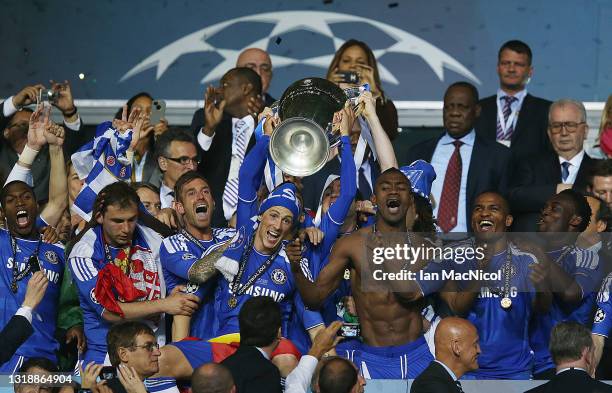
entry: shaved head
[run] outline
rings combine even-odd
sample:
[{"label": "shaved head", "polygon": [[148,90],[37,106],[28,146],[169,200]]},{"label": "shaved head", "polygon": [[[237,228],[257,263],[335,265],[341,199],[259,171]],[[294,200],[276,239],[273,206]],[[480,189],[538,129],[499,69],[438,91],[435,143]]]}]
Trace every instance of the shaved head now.
[{"label": "shaved head", "polygon": [[473,324],[466,319],[455,317],[448,317],[443,319],[438,325],[436,329],[434,338],[435,346],[435,358],[451,368],[458,378],[467,372],[478,368],[477,358],[480,354],[479,339],[477,330]]},{"label": "shaved head", "polygon": [[260,77],[262,82],[262,94],[264,94],[268,91],[272,77],[272,63],[269,54],[264,50],[257,48],[249,48],[241,52],[236,62],[236,67],[245,67],[253,69]]}]

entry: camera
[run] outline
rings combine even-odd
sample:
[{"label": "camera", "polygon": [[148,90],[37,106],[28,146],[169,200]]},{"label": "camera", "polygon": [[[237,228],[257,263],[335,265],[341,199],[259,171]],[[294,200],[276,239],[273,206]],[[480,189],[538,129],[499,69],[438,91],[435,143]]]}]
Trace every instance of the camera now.
[{"label": "camera", "polygon": [[343,337],[347,337],[356,338],[361,336],[360,324],[358,323],[343,323],[342,327],[339,329],[337,335]]},{"label": "camera", "polygon": [[111,380],[117,378],[117,370],[112,366],[103,366],[101,370],[99,376],[101,380]]},{"label": "camera", "polygon": [[339,70],[338,74],[343,78],[340,82],[344,83],[355,84],[359,84],[360,80],[358,73],[352,71],[340,72]]},{"label": "camera", "polygon": [[57,103],[57,102],[59,98],[59,91],[54,90],[50,89],[42,89],[41,91],[40,89],[40,94],[41,102],[48,101],[48,102],[53,104]]}]

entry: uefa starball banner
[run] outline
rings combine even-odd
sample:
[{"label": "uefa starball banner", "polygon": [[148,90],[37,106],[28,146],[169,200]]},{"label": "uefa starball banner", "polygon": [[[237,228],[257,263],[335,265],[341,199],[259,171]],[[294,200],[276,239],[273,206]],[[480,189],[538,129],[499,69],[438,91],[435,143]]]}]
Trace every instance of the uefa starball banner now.
[{"label": "uefa starball banner", "polygon": [[33,0],[9,1],[1,1],[0,26],[2,46],[0,97],[10,96],[25,85],[54,80],[69,80],[77,97],[83,99],[123,99],[144,90],[164,99],[185,100],[202,99],[206,85],[217,83],[223,73],[235,65],[238,54],[245,48],[258,47],[270,52],[274,73],[270,93],[277,98],[291,82],[305,77],[324,76],[336,49],[346,40],[352,38],[365,41],[375,52],[383,87],[388,96],[397,101],[441,100],[445,88],[452,82],[463,80],[475,83],[482,96],[494,94],[498,85],[496,70],[497,52],[502,43],[511,39],[522,39],[533,48],[534,72],[527,89],[533,94],[552,99],[569,96],[586,101],[605,101],[612,85],[612,35],[608,26],[612,16],[612,2],[604,0],[577,1],[571,0],[509,1],[469,0],[404,1],[398,0],[354,0],[198,1],[138,0],[124,1],[96,0],[49,1]]}]

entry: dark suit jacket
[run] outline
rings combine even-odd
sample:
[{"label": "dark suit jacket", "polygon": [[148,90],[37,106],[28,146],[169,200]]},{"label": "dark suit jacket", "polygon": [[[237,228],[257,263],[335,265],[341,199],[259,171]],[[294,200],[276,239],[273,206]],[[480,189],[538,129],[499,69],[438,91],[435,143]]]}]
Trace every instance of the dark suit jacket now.
[{"label": "dark suit jacket", "polygon": [[[547,134],[548,114],[549,107],[552,102],[527,94],[524,99],[520,109],[515,129],[511,138],[511,150],[513,158],[513,162],[517,163],[521,160],[529,158],[547,152],[552,152],[552,147]],[[475,124],[476,132],[484,138],[495,141],[497,129],[497,95],[484,98],[480,101],[481,109],[481,113]]]},{"label": "dark suit jacket", "polygon": [[0,353],[0,366],[10,360],[20,346],[33,334],[33,330],[32,326],[25,317],[18,315],[14,315],[0,333]]},{"label": "dark suit jacket", "polygon": [[[510,152],[508,148],[496,142],[480,137],[477,133],[472,152],[468,173],[466,195],[466,218],[468,231],[471,231],[471,216],[473,208],[473,203],[476,197],[481,193],[485,191],[496,191],[506,196],[509,180]],[[411,162],[420,159],[430,162],[432,158],[438,143],[444,134],[424,141],[410,148],[406,162]],[[442,178],[442,174],[437,174],[439,180]]]},{"label": "dark suit jacket", "polygon": [[442,365],[434,361],[432,361],[428,367],[414,380],[409,393],[459,393],[460,391],[454,380]]},{"label": "dark suit jacket", "polygon": [[[225,112],[223,117],[215,132],[212,143],[207,151],[203,151],[198,143],[198,150],[201,158],[201,162],[197,170],[206,177],[211,188],[216,207],[213,214],[212,222],[212,226],[217,227],[224,227],[227,223],[224,217],[222,199],[230,168],[232,148],[232,117]],[[198,109],[194,114],[192,121],[191,128],[197,139],[197,134],[204,125],[204,113],[203,109]],[[255,134],[253,133],[247,148],[247,154],[255,143]]]},{"label": "dark suit jacket", "polygon": [[281,376],[279,370],[272,362],[265,358],[261,352],[256,347],[248,346],[240,346],[236,352],[220,363],[224,365],[231,371],[238,393],[247,393],[251,392],[256,393],[265,392],[267,393],[282,392],[280,381]]},{"label": "dark suit jacket", "polygon": [[612,386],[596,380],[592,378],[585,372],[581,370],[574,369],[562,372],[554,377],[546,383],[528,391],[525,393],[571,393],[577,392],[584,393],[596,392],[607,393],[612,392]]},{"label": "dark suit jacket", "polygon": [[[558,157],[555,153],[551,153],[538,156],[531,160],[524,160],[515,168],[510,187],[509,200],[514,218],[513,231],[518,232],[528,232],[536,230],[540,212],[547,200],[556,193],[556,185],[561,182],[561,168]],[[576,178],[573,188],[581,193],[586,191],[588,174],[596,161],[585,153]]]}]

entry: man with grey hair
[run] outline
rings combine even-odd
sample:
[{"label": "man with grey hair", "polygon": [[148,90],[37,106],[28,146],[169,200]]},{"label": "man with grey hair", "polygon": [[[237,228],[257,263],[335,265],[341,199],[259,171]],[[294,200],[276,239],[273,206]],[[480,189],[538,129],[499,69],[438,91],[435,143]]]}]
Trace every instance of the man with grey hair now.
[{"label": "man with grey hair", "polygon": [[556,375],[548,382],[526,392],[529,393],[538,393],[553,392],[557,393],[570,392],[612,392],[612,386],[596,380],[591,377],[594,371],[594,347],[590,330],[576,322],[560,322],[552,329],[549,348],[553,360],[556,366]]},{"label": "man with grey hair", "polygon": [[555,153],[544,153],[523,161],[518,164],[512,176],[509,199],[514,217],[513,231],[531,232],[535,231],[538,216],[548,198],[566,189],[572,188],[582,193],[586,191],[589,174],[596,161],[587,155],[583,148],[584,143],[588,130],[586,119],[586,110],[581,102],[571,99],[562,99],[553,103],[549,110],[548,135]]}]

